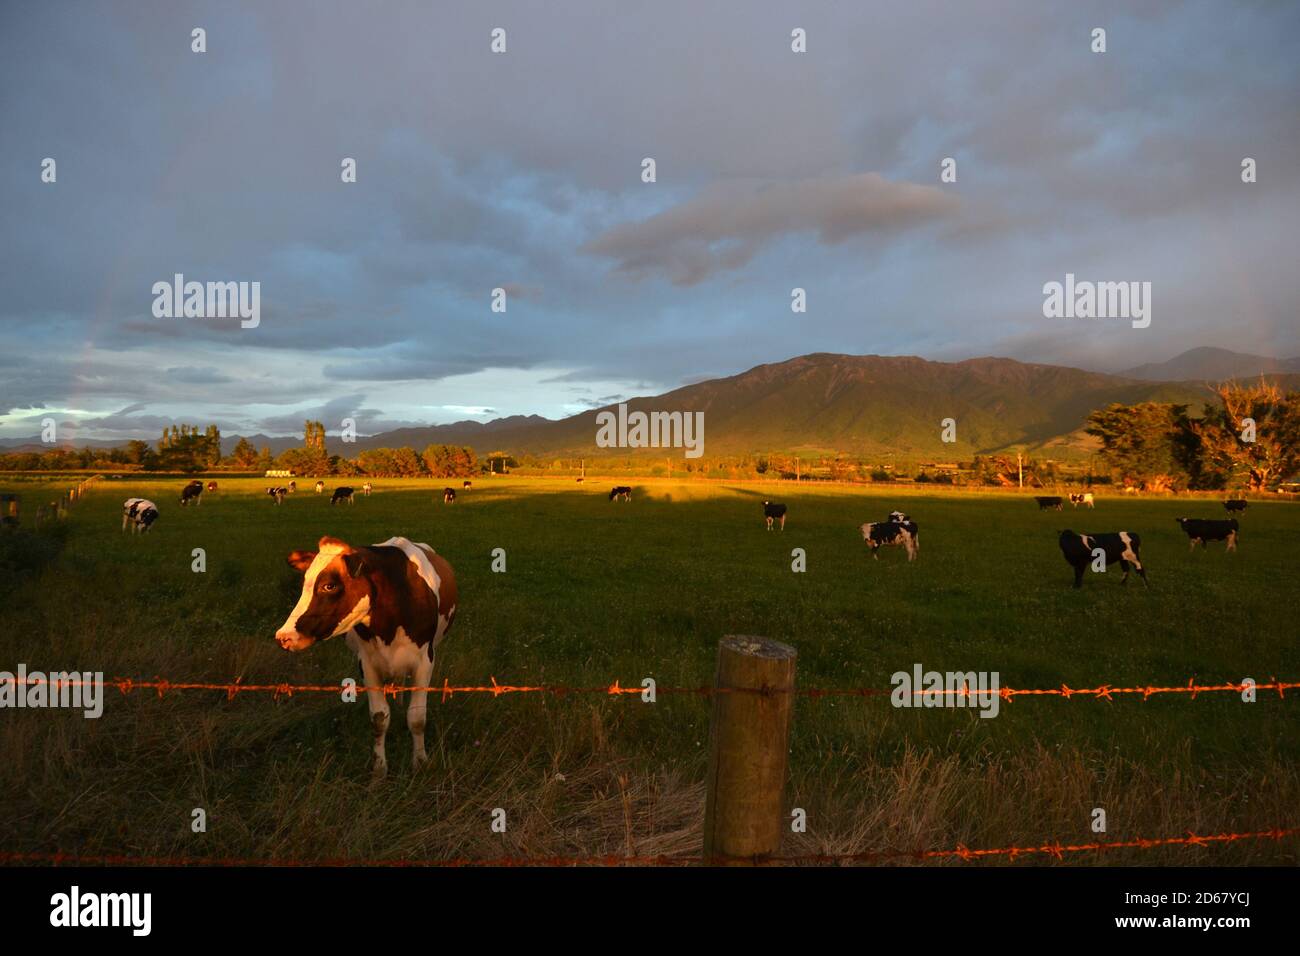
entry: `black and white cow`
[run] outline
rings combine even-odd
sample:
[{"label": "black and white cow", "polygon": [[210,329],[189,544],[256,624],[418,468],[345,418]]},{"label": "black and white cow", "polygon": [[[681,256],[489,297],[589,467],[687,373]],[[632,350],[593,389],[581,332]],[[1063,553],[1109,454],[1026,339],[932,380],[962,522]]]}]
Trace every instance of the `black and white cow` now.
[{"label": "black and white cow", "polygon": [[472,487],[472,482],[468,480],[464,480],[462,486],[463,489],[467,490]]},{"label": "black and white cow", "polygon": [[764,501],[763,503],[766,526],[767,530],[772,530],[774,522],[779,522],[780,528],[783,532],[787,511],[787,506],[782,503],[775,503],[768,501]]},{"label": "black and white cow", "polygon": [[1041,510],[1054,510],[1058,511],[1062,510],[1063,504],[1063,499],[1058,496],[1036,496],[1035,500]]},{"label": "black and white cow", "polygon": [[159,515],[158,509],[152,501],[141,498],[129,498],[124,503],[122,528],[124,532],[130,524],[133,533],[145,533],[149,531],[152,525]]},{"label": "black and white cow", "polygon": [[1175,519],[1189,539],[1190,549],[1192,551],[1199,542],[1204,550],[1207,541],[1226,541],[1226,551],[1235,551],[1239,529],[1237,519],[1191,519],[1182,517]]},{"label": "black and white cow", "polygon": [[611,489],[608,497],[611,502],[617,498],[629,502],[631,501],[632,488],[629,486],[616,486]]},{"label": "black and white cow", "polygon": [[385,738],[391,720],[383,685],[412,678],[413,684],[406,715],[412,739],[414,769],[426,761],[427,690],[432,679],[435,653],[454,620],[458,598],[454,569],[428,545],[397,536],[370,547],[355,547],[332,537],[321,537],[316,551],[292,551],[287,563],[305,574],[300,599],[274,637],[286,651],[300,652],[321,641],[341,635],[359,659],[368,699],[373,735],[372,772],[379,777],[387,773]]},{"label": "black and white cow", "polygon": [[887,521],[902,523],[911,521],[910,516],[900,510],[890,511]]},{"label": "black and white cow", "polygon": [[343,500],[350,505],[354,503],[354,488],[347,486],[338,486],[333,493],[330,502],[332,506]]},{"label": "black and white cow", "polygon": [[266,489],[267,495],[272,498],[276,505],[280,505],[283,501],[285,496],[288,492],[288,488],[281,486],[273,486]]},{"label": "black and white cow", "polygon": [[180,505],[184,506],[193,501],[195,505],[200,505],[204,488],[203,481],[195,480],[187,484],[182,490],[180,500]]},{"label": "black and white cow", "polygon": [[1121,584],[1125,584],[1132,565],[1147,586],[1147,576],[1140,560],[1140,538],[1138,534],[1125,531],[1095,534],[1079,534],[1067,529],[1059,535],[1059,545],[1065,560],[1074,568],[1075,578],[1073,587],[1080,589],[1084,573],[1098,557],[1104,556],[1104,567],[1118,560],[1123,570]]},{"label": "black and white cow", "polygon": [[445,487],[443,493],[443,504],[452,503],[456,500],[456,493],[454,489],[449,487]]},{"label": "black and white cow", "polygon": [[1090,491],[1083,493],[1073,493],[1069,494],[1069,499],[1072,506],[1076,508],[1081,504],[1083,504],[1090,508],[1095,508],[1094,497]]},{"label": "black and white cow", "polygon": [[907,553],[909,562],[914,561],[919,550],[919,527],[914,521],[891,521],[865,523],[859,527],[863,538],[869,545],[873,558],[879,561],[879,549],[883,546],[902,546]]},{"label": "black and white cow", "polygon": [[1247,501],[1244,499],[1229,499],[1224,502],[1225,510],[1231,513],[1240,513],[1245,511],[1247,507]]},{"label": "black and white cow", "polygon": [[373,488],[371,481],[366,481],[362,486],[362,492],[364,496],[370,496],[372,492]]},{"label": "black and white cow", "polygon": [[315,484],[314,489],[316,494],[322,494],[325,489],[325,483],[319,479]]}]

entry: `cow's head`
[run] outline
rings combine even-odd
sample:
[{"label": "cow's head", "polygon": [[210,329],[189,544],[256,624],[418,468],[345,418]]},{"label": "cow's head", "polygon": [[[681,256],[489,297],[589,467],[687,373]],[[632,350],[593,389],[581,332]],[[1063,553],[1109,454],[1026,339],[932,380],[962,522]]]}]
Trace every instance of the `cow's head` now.
[{"label": "cow's head", "polygon": [[303,588],[298,602],[276,634],[276,639],[283,648],[290,651],[301,651],[315,643],[344,633],[370,613],[371,587],[365,575],[365,555],[339,539],[321,537],[316,551],[294,551],[288,557],[288,564],[304,573]]}]

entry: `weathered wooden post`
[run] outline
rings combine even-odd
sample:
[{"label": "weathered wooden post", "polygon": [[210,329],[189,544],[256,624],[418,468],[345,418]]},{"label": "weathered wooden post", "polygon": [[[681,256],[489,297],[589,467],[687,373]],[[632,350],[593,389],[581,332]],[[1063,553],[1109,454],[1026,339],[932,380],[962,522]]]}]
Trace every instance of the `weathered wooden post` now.
[{"label": "weathered wooden post", "polygon": [[704,862],[717,865],[754,865],[778,851],[786,819],[784,795],[797,651],[787,645],[761,637],[729,635],[720,642],[711,722],[703,849]]}]

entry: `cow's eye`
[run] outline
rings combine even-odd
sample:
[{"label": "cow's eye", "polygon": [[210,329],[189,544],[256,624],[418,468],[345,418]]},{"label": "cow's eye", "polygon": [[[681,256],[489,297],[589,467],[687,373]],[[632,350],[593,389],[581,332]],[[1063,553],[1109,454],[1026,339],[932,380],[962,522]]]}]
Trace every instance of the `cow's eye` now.
[{"label": "cow's eye", "polygon": [[321,585],[321,591],[326,592],[332,592],[338,589],[338,584],[331,582],[326,582]]}]

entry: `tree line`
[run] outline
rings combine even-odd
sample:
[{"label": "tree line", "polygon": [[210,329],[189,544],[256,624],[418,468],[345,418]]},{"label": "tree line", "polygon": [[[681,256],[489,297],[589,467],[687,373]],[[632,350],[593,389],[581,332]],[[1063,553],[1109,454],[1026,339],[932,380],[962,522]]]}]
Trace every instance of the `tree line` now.
[{"label": "tree line", "polygon": [[1100,457],[1116,482],[1150,491],[1245,489],[1253,491],[1271,490],[1300,472],[1300,392],[1287,392],[1275,383],[1263,379],[1257,384],[1222,383],[1213,389],[1216,402],[1208,403],[1200,417],[1192,417],[1186,404],[1148,402],[1135,405],[1114,404],[1090,414],[1084,431],[1101,441]]}]

